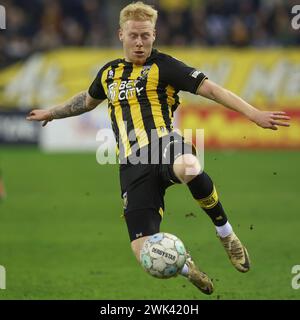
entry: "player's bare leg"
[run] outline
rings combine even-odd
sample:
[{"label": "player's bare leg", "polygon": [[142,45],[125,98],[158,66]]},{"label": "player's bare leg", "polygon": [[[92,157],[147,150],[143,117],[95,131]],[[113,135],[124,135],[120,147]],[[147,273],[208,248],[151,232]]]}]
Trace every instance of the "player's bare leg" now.
[{"label": "player's bare leg", "polygon": [[173,168],[175,174],[181,182],[187,184],[193,196],[199,204],[202,209],[207,213],[215,225],[218,236],[228,255],[232,263],[237,270],[241,272],[247,272],[250,268],[250,261],[248,253],[246,249],[233,231],[231,226],[227,219],[227,217],[220,202],[214,184],[208,175],[204,172],[202,172],[200,164],[196,156],[189,154],[184,154],[176,159],[174,163]]},{"label": "player's bare leg", "polygon": [[[181,272],[186,275],[190,282],[192,283],[205,294],[211,294],[214,289],[212,281],[207,275],[207,274],[198,268],[192,259],[189,254],[186,264]],[[194,160],[189,157],[194,156],[187,154],[182,156],[175,160],[173,168],[174,172],[181,182],[186,184],[199,174],[201,168],[199,162],[191,161]],[[187,165],[191,163],[193,165]],[[185,174],[188,172],[190,174]]]},{"label": "player's bare leg", "polygon": [[135,256],[139,263],[141,261],[140,258],[140,253],[144,244],[144,243],[149,237],[150,236],[145,236],[132,241],[131,243],[131,247],[133,252]]}]

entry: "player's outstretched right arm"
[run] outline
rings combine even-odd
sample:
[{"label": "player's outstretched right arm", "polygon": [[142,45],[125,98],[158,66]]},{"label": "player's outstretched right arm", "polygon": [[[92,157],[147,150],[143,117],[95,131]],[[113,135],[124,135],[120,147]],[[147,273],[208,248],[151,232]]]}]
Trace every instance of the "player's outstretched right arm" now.
[{"label": "player's outstretched right arm", "polygon": [[100,100],[92,98],[87,91],[83,91],[76,95],[72,98],[66,102],[62,104],[47,110],[42,109],[38,109],[32,110],[29,114],[26,119],[30,121],[44,121],[42,126],[44,126],[50,121],[54,119],[60,119],[75,116],[92,110],[104,100]]}]

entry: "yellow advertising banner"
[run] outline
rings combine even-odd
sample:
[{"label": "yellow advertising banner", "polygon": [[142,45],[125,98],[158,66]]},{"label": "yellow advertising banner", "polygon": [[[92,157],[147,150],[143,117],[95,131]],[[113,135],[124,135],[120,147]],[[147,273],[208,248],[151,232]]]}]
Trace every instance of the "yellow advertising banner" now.
[{"label": "yellow advertising banner", "polygon": [[[281,49],[259,50],[250,49],[236,50],[223,48],[219,49],[203,49],[199,48],[179,49],[162,48],[161,52],[165,52],[206,73],[209,79],[234,92],[249,102],[261,108],[267,109],[290,108],[300,108],[300,58],[299,49]],[[78,92],[87,89],[99,69],[107,62],[122,56],[122,51],[118,50],[92,49],[81,48],[83,49],[64,49],[46,53],[38,53],[32,56],[25,61],[0,70],[0,100],[2,106],[17,106],[23,108],[30,108],[34,106],[46,106],[58,103],[67,99]],[[201,107],[204,100],[196,96],[182,93],[183,103],[197,103]]]},{"label": "yellow advertising banner", "polygon": [[219,149],[282,149],[300,149],[300,110],[294,109],[285,110],[292,119],[290,128],[281,127],[276,131],[261,128],[244,117],[233,111],[230,111],[221,107],[217,107],[207,106],[207,108],[200,108],[196,105],[189,105],[184,108],[179,109],[179,119],[177,125],[183,134],[185,129],[192,129],[193,138],[195,139],[197,129],[204,129],[204,139],[206,148]]},{"label": "yellow advertising banner", "polygon": [[[299,49],[270,49],[266,50],[248,49],[237,50],[226,48],[211,49],[193,48],[176,49],[172,48],[161,48],[160,51],[167,53],[195,68],[205,73],[209,79],[234,92],[256,107],[265,110],[279,110],[287,111],[293,118],[291,128],[282,128],[276,133],[261,129],[240,116],[221,107],[216,107],[212,101],[187,93],[181,93],[182,104],[176,113],[181,126],[187,128],[206,128],[206,145],[219,148],[236,147],[275,147],[300,148],[300,58]],[[6,107],[26,109],[37,107],[48,107],[62,102],[79,92],[88,88],[100,68],[109,61],[122,57],[122,51],[114,49],[103,49],[69,48],[46,53],[37,53],[24,61],[0,70],[0,107]]]}]

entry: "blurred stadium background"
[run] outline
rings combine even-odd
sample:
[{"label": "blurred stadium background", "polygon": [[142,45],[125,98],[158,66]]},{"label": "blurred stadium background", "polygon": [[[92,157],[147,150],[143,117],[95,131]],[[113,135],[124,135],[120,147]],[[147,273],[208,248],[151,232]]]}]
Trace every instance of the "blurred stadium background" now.
[{"label": "blurred stadium background", "polygon": [[161,229],[177,234],[182,239],[200,264],[215,281],[217,292],[210,297],[203,296],[183,279],[163,281],[151,278],[138,267],[131,252],[125,224],[121,217],[122,211],[117,166],[97,164],[96,152],[100,144],[99,129],[110,127],[105,104],[92,112],[75,118],[52,122],[42,130],[40,124],[24,121],[29,109],[52,106],[87,88],[102,65],[123,54],[117,36],[119,10],[132,1],[96,0],[30,0],[0,1],[6,12],[6,30],[0,30],[0,181],[4,181],[7,197],[0,201],[0,265],[5,266],[7,273],[7,290],[0,290],[0,299],[300,299],[300,291],[292,288],[292,267],[300,263],[299,242],[300,117],[300,31],[292,28],[292,7],[300,1],[268,0],[161,0],[144,2],[154,5],[159,11],[157,47],[206,73],[210,79],[231,90],[259,108],[267,110],[283,110],[293,117],[292,126],[274,132],[264,131],[236,114],[206,100],[187,94],[181,94],[182,104],[176,115],[176,125],[180,128],[205,128],[205,167],[215,180],[233,226],[249,248],[254,269],[247,275],[238,274],[230,265],[224,252],[214,235],[214,229],[183,187],[175,186],[168,191],[166,198],[166,213]]}]

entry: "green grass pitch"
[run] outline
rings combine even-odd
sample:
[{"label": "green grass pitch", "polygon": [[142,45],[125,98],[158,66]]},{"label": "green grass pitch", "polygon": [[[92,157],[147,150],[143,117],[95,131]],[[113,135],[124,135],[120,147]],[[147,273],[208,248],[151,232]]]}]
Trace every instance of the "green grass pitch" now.
[{"label": "green grass pitch", "polygon": [[248,248],[252,262],[252,270],[246,274],[239,273],[231,265],[215,234],[214,228],[207,216],[200,210],[185,186],[174,186],[168,189],[166,196],[166,208],[161,230],[176,234],[181,238],[197,263],[215,280],[215,294],[206,297],[182,277],[166,280],[155,279],[145,273],[135,260],[130,248],[125,221],[120,217],[122,213],[122,202],[120,196],[117,166],[97,164],[95,154],[45,154],[35,149],[1,148],[1,164],[8,195],[7,199],[0,204],[0,264],[6,267],[6,290],[0,290],[0,299],[199,299],[300,299],[300,291],[292,288],[292,267],[300,263],[299,237],[300,225],[300,165],[300,152],[293,151],[287,152],[264,151],[258,152],[207,152],[205,156],[205,169],[212,176],[224,207],[236,232]]}]

